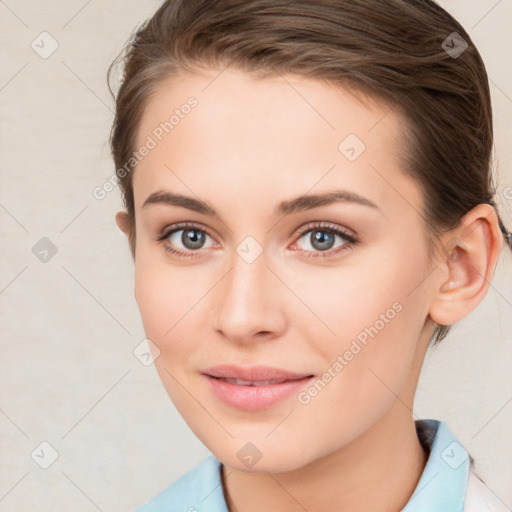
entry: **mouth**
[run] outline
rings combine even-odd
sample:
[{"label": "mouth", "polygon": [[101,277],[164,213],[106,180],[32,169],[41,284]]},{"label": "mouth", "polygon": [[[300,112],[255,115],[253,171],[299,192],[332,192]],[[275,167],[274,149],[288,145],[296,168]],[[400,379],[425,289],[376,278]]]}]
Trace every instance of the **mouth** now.
[{"label": "mouth", "polygon": [[211,377],[228,383],[237,385],[242,386],[267,386],[271,385],[280,384],[284,382],[288,382],[292,380],[300,380],[298,379],[262,380],[263,381],[252,381],[239,379],[215,377],[211,376]]},{"label": "mouth", "polygon": [[267,409],[299,393],[302,388],[314,378],[313,374],[298,373],[269,367],[259,367],[245,368],[230,366],[212,367],[203,374],[209,385],[209,391],[224,404],[239,410],[250,411],[257,411]]},{"label": "mouth", "polygon": [[274,367],[259,365],[260,366],[244,367],[228,364],[224,364],[208,368],[203,373],[212,377],[221,379],[236,380],[240,381],[240,385],[244,385],[253,383],[257,384],[263,382],[268,382],[275,384],[290,380],[297,380],[306,377],[312,377],[311,373],[301,373],[289,370]]}]

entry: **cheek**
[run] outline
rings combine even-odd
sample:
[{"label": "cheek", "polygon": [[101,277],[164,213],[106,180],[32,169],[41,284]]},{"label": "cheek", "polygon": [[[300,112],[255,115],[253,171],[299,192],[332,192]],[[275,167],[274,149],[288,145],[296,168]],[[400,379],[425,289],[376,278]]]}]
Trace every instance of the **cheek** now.
[{"label": "cheek", "polygon": [[428,302],[425,287],[420,284],[429,271],[424,252],[411,250],[406,257],[400,257],[391,244],[387,251],[381,246],[378,254],[369,254],[352,266],[312,271],[315,278],[305,272],[301,275],[297,284],[301,290],[301,297],[310,310],[316,313],[316,317],[309,313],[296,316],[305,339],[314,341],[314,351],[321,351],[328,364],[334,364],[338,356],[346,354],[347,366],[354,367],[354,371],[345,372],[345,379],[365,381],[369,387],[377,378],[367,370],[371,368],[386,381],[399,385],[409,371],[419,337],[428,313]]},{"label": "cheek", "polygon": [[192,413],[189,394],[183,392],[181,383],[186,381],[191,370],[195,372],[193,352],[200,346],[200,340],[205,338],[199,331],[194,305],[200,300],[200,295],[193,286],[194,281],[178,267],[173,268],[168,265],[161,265],[153,261],[145,263],[142,258],[138,259],[135,270],[135,295],[146,336],[158,347],[159,353],[154,364],[166,391],[179,412],[185,419],[201,412]]},{"label": "cheek", "polygon": [[190,269],[185,269],[162,264],[156,261],[146,261],[142,257],[136,262],[135,273],[135,296],[147,337],[153,341],[163,353],[172,347],[174,352],[178,352],[190,341],[176,335],[190,320],[189,315],[193,315],[194,306],[201,299],[200,290],[194,287],[194,281],[190,276]]},{"label": "cheek", "polygon": [[[304,317],[300,322],[300,328],[305,339],[311,340],[313,353],[321,352],[325,363],[316,389],[307,389],[300,407],[313,418],[325,415],[328,409],[332,418],[334,435],[342,427],[348,438],[357,435],[358,430],[369,426],[381,416],[394,402],[404,387],[413,366],[415,351],[426,313],[425,298],[418,287],[421,271],[421,260],[412,259],[395,263],[391,261],[382,267],[362,266],[359,273],[335,270],[316,281],[315,287],[309,284],[305,299],[311,310],[320,312],[323,321],[334,332],[330,333],[316,320],[308,322]],[[309,278],[302,276],[303,283],[311,283]]]},{"label": "cheek", "polygon": [[[425,313],[421,307],[412,308],[412,304],[419,306],[418,302],[419,284],[425,271],[420,259],[413,258],[400,259],[395,255],[389,255],[386,259],[382,254],[378,255],[367,254],[364,259],[346,266],[342,265],[338,268],[321,269],[311,268],[287,277],[294,283],[294,289],[310,311],[302,312],[303,322],[310,325],[327,338],[330,332],[332,340],[338,339],[342,342],[352,339],[367,328],[374,326],[380,331],[391,330],[389,326],[403,324],[404,317],[414,317],[419,321]],[[296,310],[297,319],[301,318]]]}]

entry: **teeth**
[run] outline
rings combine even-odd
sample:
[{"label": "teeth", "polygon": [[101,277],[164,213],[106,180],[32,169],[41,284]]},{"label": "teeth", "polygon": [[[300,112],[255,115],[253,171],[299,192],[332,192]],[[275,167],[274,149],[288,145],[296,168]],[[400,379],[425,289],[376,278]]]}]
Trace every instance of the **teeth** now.
[{"label": "teeth", "polygon": [[278,380],[256,381],[250,381],[237,379],[223,378],[221,380],[232,384],[248,386],[262,386],[276,384],[283,382],[282,380]]}]

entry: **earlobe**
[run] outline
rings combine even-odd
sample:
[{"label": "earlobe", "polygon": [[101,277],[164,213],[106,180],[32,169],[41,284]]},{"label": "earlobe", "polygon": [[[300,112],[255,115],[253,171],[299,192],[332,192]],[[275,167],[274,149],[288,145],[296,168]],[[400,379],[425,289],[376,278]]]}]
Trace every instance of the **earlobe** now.
[{"label": "earlobe", "polygon": [[120,211],[116,213],[115,217],[116,223],[120,230],[126,235],[128,234],[128,216],[127,212],[123,211]]},{"label": "earlobe", "polygon": [[479,204],[462,217],[460,225],[446,236],[449,240],[444,244],[438,260],[438,269],[434,295],[430,310],[430,317],[437,323],[441,325],[452,325],[468,315],[482,301],[486,294],[493,276],[497,260],[503,244],[496,213],[493,207],[487,204]]}]

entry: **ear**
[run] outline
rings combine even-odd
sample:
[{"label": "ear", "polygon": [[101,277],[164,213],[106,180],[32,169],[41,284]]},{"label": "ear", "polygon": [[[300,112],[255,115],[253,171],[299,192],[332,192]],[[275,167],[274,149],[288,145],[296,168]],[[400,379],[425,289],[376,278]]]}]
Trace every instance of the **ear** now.
[{"label": "ear", "polygon": [[128,235],[128,215],[126,211],[120,211],[116,213],[115,218],[117,225],[122,232],[126,235]]},{"label": "ear", "polygon": [[495,210],[491,205],[482,203],[475,207],[462,217],[460,224],[457,228],[445,234],[443,248],[438,259],[434,295],[430,310],[430,317],[437,323],[441,325],[451,325],[466,317],[485,297],[493,277],[498,258],[503,246],[503,238],[499,228],[498,217]]}]

